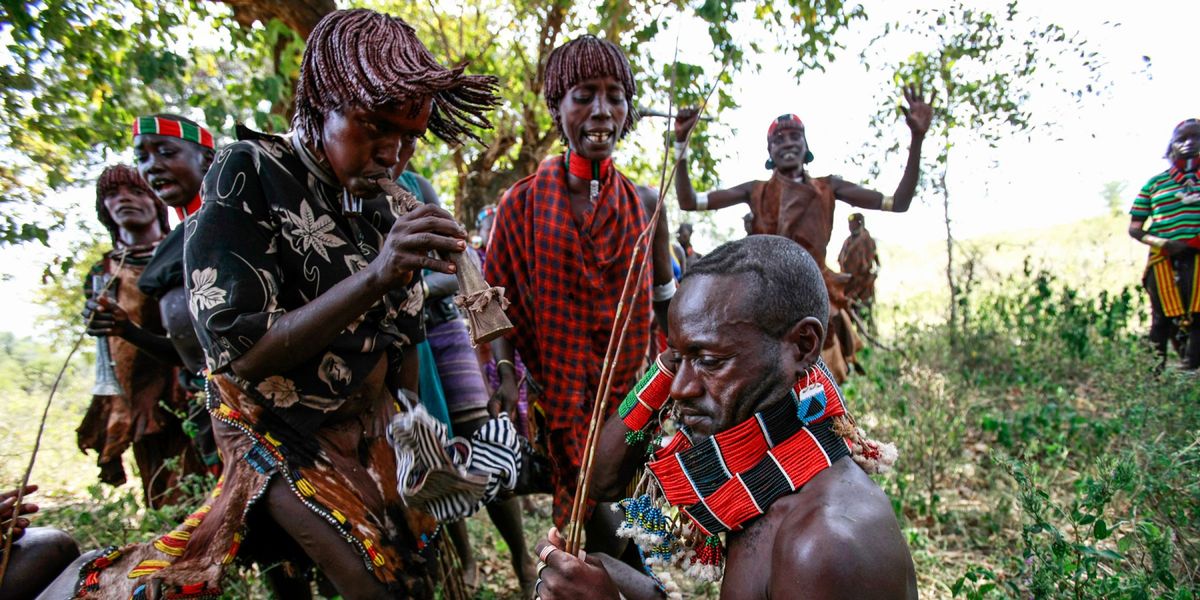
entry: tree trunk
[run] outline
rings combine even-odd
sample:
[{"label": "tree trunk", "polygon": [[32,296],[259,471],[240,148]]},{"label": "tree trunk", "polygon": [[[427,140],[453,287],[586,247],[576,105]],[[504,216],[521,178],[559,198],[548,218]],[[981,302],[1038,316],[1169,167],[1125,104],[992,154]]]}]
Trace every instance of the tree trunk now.
[{"label": "tree trunk", "polygon": [[[552,124],[548,131],[542,131],[539,123],[545,110],[541,96],[544,85],[546,60],[558,41],[571,1],[557,0],[546,7],[537,48],[537,63],[525,65],[528,73],[524,84],[532,93],[524,96],[528,101],[519,107],[520,115],[518,119],[499,122],[491,133],[492,143],[470,161],[465,160],[462,149],[454,151],[454,161],[459,174],[455,195],[455,217],[471,228],[481,207],[499,202],[502,193],[519,180],[534,173],[558,138],[558,131]],[[518,152],[508,169],[496,170],[496,163],[511,152],[515,147]]]},{"label": "tree trunk", "polygon": [[954,273],[954,242],[951,225],[949,196],[946,182],[948,167],[944,162],[936,184],[943,200],[943,208],[946,237],[946,274],[949,290],[949,321],[952,343],[957,336],[958,308],[959,290]]},{"label": "tree trunk", "polygon": [[305,40],[322,17],[336,9],[335,0],[209,0],[231,6],[235,20],[243,27],[248,28],[256,21],[266,23],[273,19],[278,19],[299,34]]}]

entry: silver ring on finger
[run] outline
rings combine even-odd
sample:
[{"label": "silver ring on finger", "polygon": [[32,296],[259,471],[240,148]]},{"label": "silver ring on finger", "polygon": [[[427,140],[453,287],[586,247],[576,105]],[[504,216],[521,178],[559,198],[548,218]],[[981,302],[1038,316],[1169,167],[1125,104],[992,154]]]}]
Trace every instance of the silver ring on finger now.
[{"label": "silver ring on finger", "polygon": [[540,595],[540,585],[544,582],[539,576],[534,584],[535,599],[540,600],[541,596]]}]

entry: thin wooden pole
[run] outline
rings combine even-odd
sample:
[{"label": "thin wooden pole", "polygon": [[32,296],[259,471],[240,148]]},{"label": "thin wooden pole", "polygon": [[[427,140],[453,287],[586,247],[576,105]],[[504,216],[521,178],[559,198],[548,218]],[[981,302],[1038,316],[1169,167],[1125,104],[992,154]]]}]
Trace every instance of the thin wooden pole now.
[{"label": "thin wooden pole", "polygon": [[[35,437],[35,443],[21,482],[16,491],[13,517],[10,521],[4,535],[3,550],[0,554],[0,584],[1,586],[7,573],[7,568],[12,549],[13,539],[13,532],[15,528],[24,494],[37,458],[53,398],[68,367],[72,358],[80,346],[84,338],[94,316],[94,312],[89,315],[82,332],[77,337],[61,367],[53,383],[44,407]],[[101,290],[101,295],[105,294],[117,279],[111,277]],[[117,268],[118,272],[123,266],[128,253],[123,253]]]},{"label": "thin wooden pole", "polygon": [[[682,159],[670,160],[672,149],[668,146],[664,151],[664,163],[660,178],[659,194],[654,213],[647,227],[635,242],[634,249],[625,283],[619,298],[609,342],[602,368],[600,383],[594,403],[570,517],[566,542],[566,551],[577,555],[582,545],[583,520],[593,472],[595,451],[599,432],[611,394],[611,380],[616,351],[622,345],[628,326],[631,312],[625,310],[626,304],[632,305],[641,286],[631,286],[632,281],[640,281],[645,272],[646,260],[652,257],[651,247],[660,216],[665,203],[665,190],[674,178]],[[706,95],[698,111],[702,114],[728,66],[724,66]],[[685,143],[690,141],[694,129],[689,131]],[[647,249],[646,256],[642,257],[643,242]],[[633,278],[635,270],[638,276]]]}]

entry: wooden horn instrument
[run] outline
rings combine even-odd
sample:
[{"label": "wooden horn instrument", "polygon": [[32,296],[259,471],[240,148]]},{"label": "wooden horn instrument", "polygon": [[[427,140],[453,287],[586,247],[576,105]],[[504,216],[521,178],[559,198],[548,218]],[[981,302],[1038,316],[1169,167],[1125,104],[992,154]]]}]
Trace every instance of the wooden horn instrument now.
[{"label": "wooden horn instrument", "polygon": [[[473,345],[486,343],[511,331],[513,326],[503,311],[509,306],[503,288],[489,285],[483,277],[479,263],[465,252],[451,252],[448,257],[456,266],[455,274],[460,286],[454,301],[466,315]],[[414,209],[420,204],[415,196],[390,179],[383,178],[375,180],[402,214]]]}]

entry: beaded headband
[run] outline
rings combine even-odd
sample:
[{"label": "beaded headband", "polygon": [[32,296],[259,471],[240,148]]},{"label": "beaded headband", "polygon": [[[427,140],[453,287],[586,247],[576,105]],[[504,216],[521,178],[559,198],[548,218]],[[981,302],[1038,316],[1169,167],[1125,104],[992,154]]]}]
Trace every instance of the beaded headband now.
[{"label": "beaded headband", "polygon": [[144,116],[137,119],[133,124],[132,133],[134,137],[144,134],[152,134],[179,138],[209,149],[216,149],[212,134],[205,128],[201,126],[166,117],[156,116]]}]

